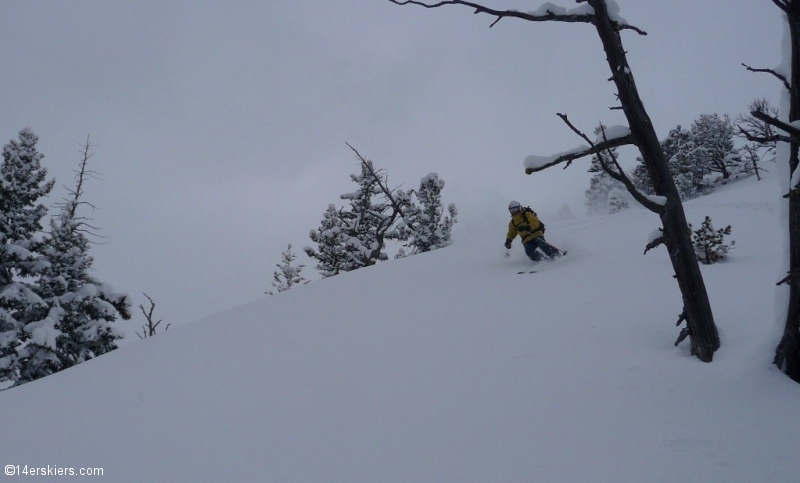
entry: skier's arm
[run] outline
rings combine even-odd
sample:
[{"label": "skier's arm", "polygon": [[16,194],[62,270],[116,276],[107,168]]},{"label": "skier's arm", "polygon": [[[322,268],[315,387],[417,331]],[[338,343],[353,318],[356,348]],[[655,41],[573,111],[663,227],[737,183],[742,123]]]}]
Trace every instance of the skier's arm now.
[{"label": "skier's arm", "polygon": [[517,236],[518,232],[512,221],[512,222],[509,222],[509,227],[508,232],[506,238],[506,246],[510,245],[514,238]]}]

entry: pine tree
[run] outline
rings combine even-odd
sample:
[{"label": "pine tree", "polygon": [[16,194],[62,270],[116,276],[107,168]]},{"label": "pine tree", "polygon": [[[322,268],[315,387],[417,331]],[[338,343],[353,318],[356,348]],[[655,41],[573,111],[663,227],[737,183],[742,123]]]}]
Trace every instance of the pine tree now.
[{"label": "pine tree", "polygon": [[[38,138],[30,128],[20,131],[18,140],[11,140],[3,149],[3,161],[0,167],[0,382],[20,383],[21,369],[27,354],[20,354],[20,348],[31,341],[55,350],[55,339],[58,335],[53,317],[46,303],[38,294],[38,287],[32,282],[48,265],[41,253],[41,243],[35,235],[42,230],[41,221],[48,209],[37,201],[51,191],[54,181],[45,181],[48,171],[41,166],[43,155],[36,150]],[[53,357],[49,355],[46,363],[53,363]]]},{"label": "pine tree", "polygon": [[[590,186],[585,193],[587,210],[589,214],[607,214],[616,212],[627,207],[627,197],[624,185],[619,181],[611,177],[602,166],[602,162],[609,166],[613,166],[613,159],[617,154],[617,148],[610,148],[610,152],[604,151],[596,154],[592,156],[590,166],[588,172],[593,174],[590,180]],[[612,211],[612,207],[609,196],[613,190],[617,190],[616,211]],[[605,128],[604,126],[598,126],[594,132],[597,137],[602,136]]]},{"label": "pine tree", "polygon": [[448,215],[444,215],[444,209],[441,198],[441,193],[446,183],[439,178],[437,173],[431,173],[421,179],[419,188],[414,194],[418,203],[410,202],[408,207],[404,210],[402,222],[406,229],[402,238],[410,241],[404,245],[412,249],[411,254],[425,252],[448,246],[452,243],[452,227],[457,221],[457,210],[454,204],[448,205],[447,210]]},{"label": "pine tree", "polygon": [[330,204],[324,214],[319,228],[311,230],[309,237],[318,245],[316,250],[310,247],[304,247],[304,252],[310,257],[317,260],[316,268],[320,271],[323,277],[330,277],[352,269],[348,262],[350,258],[347,254],[345,243],[348,237],[345,231],[341,210],[337,209],[334,204]]},{"label": "pine tree", "polygon": [[739,172],[743,169],[744,162],[733,140],[735,133],[734,127],[728,115],[721,117],[717,114],[710,115],[705,114],[692,123],[691,132],[696,148],[693,155],[699,165],[709,172],[719,173],[723,182],[729,179],[731,175]]},{"label": "pine tree", "polygon": [[[388,259],[386,252],[386,242],[407,242],[405,246],[413,248],[411,254],[443,247],[450,244],[453,225],[456,221],[457,210],[454,204],[448,206],[449,216],[444,215],[441,200],[441,191],[445,184],[434,172],[422,178],[418,192],[388,188],[387,176],[348,144],[360,162],[361,174],[351,174],[351,180],[358,185],[356,191],[343,194],[339,197],[349,203],[338,211],[332,203],[325,214],[319,229],[311,231],[310,238],[319,245],[317,249],[304,247],[306,254],[318,261],[317,268],[326,277],[368,266]],[[404,257],[406,253],[402,247],[396,257]]]},{"label": "pine tree", "polygon": [[[679,125],[670,130],[666,138],[660,141],[661,147],[667,161],[669,170],[680,196],[681,200],[686,200],[710,193],[714,188],[712,183],[707,178],[707,174],[711,172],[701,158],[706,151],[698,149],[697,140],[693,132],[685,129]],[[651,180],[640,156],[637,160],[639,164],[633,169],[631,178],[638,189],[648,194],[654,194]]]},{"label": "pine tree", "polygon": [[[306,266],[302,264],[295,266],[294,262],[297,256],[292,250],[292,245],[289,244],[287,250],[281,253],[281,263],[277,264],[278,270],[273,273],[273,280],[272,284],[279,293],[290,289],[306,280],[301,274],[302,269]],[[275,293],[268,291],[267,294],[272,295]]]},{"label": "pine tree", "polygon": [[610,214],[617,213],[621,211],[629,208],[629,204],[628,197],[627,193],[618,187],[614,187],[609,191],[608,198],[608,213]]},{"label": "pine tree", "polygon": [[609,213],[613,213],[610,196],[613,191],[618,198],[615,202],[619,209],[624,209],[627,205],[627,197],[624,185],[613,178],[603,170],[597,157],[604,154],[600,154],[592,157],[592,163],[589,169],[589,173],[594,173],[589,182],[589,189],[586,190],[586,209],[590,215],[604,215]]},{"label": "pine tree", "polygon": [[644,161],[640,155],[636,159],[637,163],[631,171],[629,176],[636,189],[647,195],[651,195],[655,194],[655,191]]},{"label": "pine tree", "polygon": [[[711,264],[722,260],[726,258],[728,251],[734,247],[736,241],[732,241],[728,244],[724,243],[724,236],[730,235],[732,229],[730,225],[722,229],[714,230],[710,217],[706,216],[700,228],[692,231],[692,240],[698,261],[704,264]],[[688,227],[692,228],[691,223]]]},{"label": "pine tree", "polygon": [[[87,169],[91,146],[87,138],[82,160],[76,174],[76,188],[70,191],[71,197],[63,203],[59,215],[50,220],[50,234],[45,238],[43,252],[50,263],[40,276],[40,292],[55,316],[59,333],[56,342],[57,366],[45,369],[61,370],[116,349],[118,340],[124,335],[111,324],[119,317],[126,320],[131,317],[131,304],[127,295],[115,292],[108,284],[99,281],[89,275],[94,259],[88,254],[91,244],[88,236],[93,228],[88,223],[88,219],[77,214],[78,209],[87,203],[82,200],[85,180],[93,174]],[[24,350],[31,352],[47,353],[48,348],[32,342]],[[29,371],[31,379],[47,375],[40,369],[32,367]]]},{"label": "pine tree", "polygon": [[686,200],[710,193],[713,189],[713,185],[706,180],[706,175],[709,171],[707,167],[698,157],[702,152],[697,149],[698,141],[693,131],[685,130],[679,125],[670,131],[666,139],[661,142],[664,153],[668,160],[670,170],[682,200]]},{"label": "pine tree", "polygon": [[[349,208],[343,216],[345,231],[348,236],[346,243],[346,252],[349,258],[348,265],[351,270],[373,265],[378,262],[387,260],[388,256],[385,250],[386,240],[397,240],[401,234],[395,229],[395,223],[402,214],[404,206],[399,206],[397,200],[386,187],[386,177],[382,170],[377,170],[372,161],[364,159],[356,151],[361,163],[361,174],[350,174],[351,180],[359,186],[355,192],[342,194],[340,198],[349,202]],[[403,203],[408,199],[403,196]]]}]

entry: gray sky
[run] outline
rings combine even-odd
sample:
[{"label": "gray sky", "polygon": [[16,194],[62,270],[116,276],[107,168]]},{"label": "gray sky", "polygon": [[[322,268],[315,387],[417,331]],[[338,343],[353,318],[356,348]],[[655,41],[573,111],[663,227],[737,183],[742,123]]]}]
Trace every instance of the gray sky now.
[{"label": "gray sky", "polygon": [[[550,155],[582,143],[555,115],[562,112],[589,134],[600,120],[609,125],[625,123],[620,112],[607,109],[616,103],[602,47],[594,29],[588,24],[535,23],[506,19],[489,29],[492,18],[457,7],[430,10],[378,0],[207,1],[3,0],[0,21],[0,112],[0,141],[5,144],[27,125],[39,135],[45,165],[58,184],[49,202],[64,198],[87,134],[96,145],[91,167],[103,177],[87,185],[85,198],[99,209],[89,214],[107,238],[93,249],[97,277],[132,296],[135,305],[145,302],[143,291],[157,301],[156,316],[177,325],[257,299],[270,287],[274,265],[289,242],[299,253],[329,203],[341,204],[337,196],[354,188],[348,177],[359,170],[346,141],[388,173],[391,186],[415,187],[423,175],[436,171],[445,182],[444,201],[457,203],[462,228],[477,218],[497,217],[498,247],[503,243],[507,201],[513,197],[536,208],[547,222],[565,202],[575,215],[584,215],[583,192],[588,186],[588,161],[530,176],[523,174],[522,159],[529,154]],[[779,64],[782,27],[779,10],[768,0],[618,0],[623,18],[650,34],[622,33],[638,88],[659,135],[708,113],[739,115],[754,98],[765,97],[777,105],[780,84],[769,75],[748,73],[740,64],[771,68]],[[534,10],[542,1],[484,1],[485,6]],[[130,342],[144,321],[140,313],[134,323],[124,325]],[[316,278],[313,262],[301,254],[308,278]],[[571,8],[572,0],[553,2]]]}]

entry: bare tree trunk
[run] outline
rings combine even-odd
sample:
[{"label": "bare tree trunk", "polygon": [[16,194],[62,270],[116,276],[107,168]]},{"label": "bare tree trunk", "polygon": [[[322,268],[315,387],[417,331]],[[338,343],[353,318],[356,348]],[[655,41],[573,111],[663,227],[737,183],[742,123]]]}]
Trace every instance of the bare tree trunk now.
[{"label": "bare tree trunk", "polygon": [[[774,362],[793,380],[800,382],[800,199],[795,186],[791,186],[789,196],[789,275],[784,281],[788,284],[790,292],[789,303],[783,336],[777,347]],[[800,119],[800,0],[789,0],[775,3],[786,13],[791,39],[791,66],[789,120],[790,122]],[[793,136],[790,143],[789,176],[798,168],[798,153],[800,146],[796,136]]]},{"label": "bare tree trunk", "polygon": [[628,121],[633,139],[640,151],[657,195],[664,196],[667,200],[663,211],[660,215],[663,226],[665,241],[683,299],[684,309],[682,316],[686,320],[692,353],[705,362],[711,362],[714,351],[720,347],[719,336],[713,318],[707,293],[691,241],[690,232],[678,191],[668,168],[668,164],[650,119],[639,96],[618,31],[609,17],[605,0],[588,0],[595,12],[595,25],[604,47],[623,111]]}]

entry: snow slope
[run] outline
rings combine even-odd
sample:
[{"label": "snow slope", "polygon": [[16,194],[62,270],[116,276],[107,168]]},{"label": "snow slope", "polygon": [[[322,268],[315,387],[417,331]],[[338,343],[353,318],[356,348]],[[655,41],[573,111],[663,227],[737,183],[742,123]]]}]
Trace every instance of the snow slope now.
[{"label": "snow slope", "polygon": [[727,263],[702,268],[723,342],[712,364],[704,364],[688,354],[688,341],[675,349],[680,297],[663,247],[642,256],[648,234],[659,225],[657,216],[637,208],[614,215],[558,221],[540,213],[548,226],[548,239],[571,254],[531,275],[514,274],[529,265],[517,241],[511,258],[502,258],[506,216],[500,206],[497,218],[462,222],[455,246],[318,281],[158,335],[58,374],[0,394],[1,464],[51,468],[103,468],[103,481],[138,482],[455,482],[795,482],[800,478],[800,411],[800,388],[770,365],[780,328],[774,315],[775,281],[781,278],[778,188],[775,181],[749,179],[686,205],[687,215],[697,227],[707,213],[718,226],[732,224],[736,247]]}]

